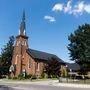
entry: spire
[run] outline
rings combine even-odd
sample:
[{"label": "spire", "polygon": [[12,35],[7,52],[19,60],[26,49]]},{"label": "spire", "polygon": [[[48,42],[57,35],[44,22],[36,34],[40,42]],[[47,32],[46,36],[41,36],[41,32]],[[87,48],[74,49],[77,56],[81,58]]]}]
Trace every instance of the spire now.
[{"label": "spire", "polygon": [[26,36],[25,25],[25,11],[23,11],[23,14],[21,24],[20,28],[19,35],[23,35]]}]

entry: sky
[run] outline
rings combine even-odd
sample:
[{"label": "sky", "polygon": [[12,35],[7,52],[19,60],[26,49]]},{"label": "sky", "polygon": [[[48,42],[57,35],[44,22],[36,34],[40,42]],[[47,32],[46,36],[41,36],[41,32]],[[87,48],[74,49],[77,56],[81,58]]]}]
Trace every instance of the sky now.
[{"label": "sky", "polygon": [[67,47],[70,42],[68,40],[68,36],[75,31],[78,27],[78,26],[86,23],[90,24],[90,0],[0,0],[0,51],[1,53],[1,49],[8,41],[9,36],[13,36],[11,35],[17,36],[19,30],[22,17],[23,10],[25,10],[26,18],[26,31],[29,38],[28,42],[29,46],[29,48],[35,49],[37,50],[46,52],[51,53],[56,55],[66,62],[72,62],[70,61],[69,52],[67,48]]}]

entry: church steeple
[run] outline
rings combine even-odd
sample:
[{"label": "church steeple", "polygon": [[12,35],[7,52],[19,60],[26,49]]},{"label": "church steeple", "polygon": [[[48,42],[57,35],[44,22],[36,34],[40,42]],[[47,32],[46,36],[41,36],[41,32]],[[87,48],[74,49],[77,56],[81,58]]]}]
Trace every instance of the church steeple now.
[{"label": "church steeple", "polygon": [[25,23],[25,11],[23,11],[22,21],[21,22],[19,34],[20,35],[26,36],[26,32],[25,28],[26,30]]}]

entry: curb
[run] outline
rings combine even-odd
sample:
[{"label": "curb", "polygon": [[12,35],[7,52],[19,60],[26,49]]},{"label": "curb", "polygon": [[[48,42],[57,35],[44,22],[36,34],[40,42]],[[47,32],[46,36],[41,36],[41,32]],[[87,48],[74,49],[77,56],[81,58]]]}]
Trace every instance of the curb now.
[{"label": "curb", "polygon": [[90,88],[90,85],[78,84],[65,83],[55,83],[57,84],[53,83],[53,86],[56,86],[61,87],[59,86],[64,87],[78,88]]}]

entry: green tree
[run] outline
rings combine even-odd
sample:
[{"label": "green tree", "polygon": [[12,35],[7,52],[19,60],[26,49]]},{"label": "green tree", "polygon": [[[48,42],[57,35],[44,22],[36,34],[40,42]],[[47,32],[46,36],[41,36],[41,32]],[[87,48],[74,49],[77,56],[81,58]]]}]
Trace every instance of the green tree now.
[{"label": "green tree", "polygon": [[49,78],[50,77],[56,77],[60,76],[60,66],[61,68],[60,63],[56,58],[52,58],[48,60],[46,65],[45,68],[46,72]]},{"label": "green tree", "polygon": [[82,69],[86,69],[90,68],[90,25],[88,24],[84,24],[86,25],[79,26],[77,30],[74,30],[76,31],[72,34],[71,32],[71,34],[68,38],[68,39],[70,42],[69,46],[68,44],[68,50],[69,48],[71,60],[75,61],[77,63],[81,66]]},{"label": "green tree", "polygon": [[4,49],[3,47],[1,52],[0,59],[0,70],[1,72],[0,73],[3,74],[8,74],[9,72],[9,68],[11,64],[13,52],[14,46],[13,47],[14,43],[14,36],[10,36],[9,39],[8,43],[4,46]]}]

